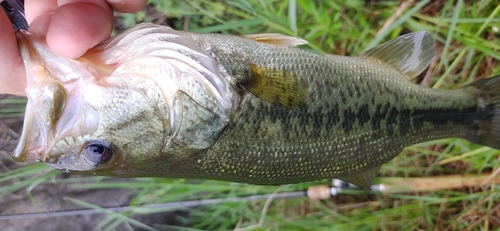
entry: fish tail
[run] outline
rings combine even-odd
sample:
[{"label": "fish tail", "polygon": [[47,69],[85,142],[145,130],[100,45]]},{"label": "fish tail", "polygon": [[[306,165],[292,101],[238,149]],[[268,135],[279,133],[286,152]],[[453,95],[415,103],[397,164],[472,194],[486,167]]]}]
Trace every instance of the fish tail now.
[{"label": "fish tail", "polygon": [[486,79],[480,80],[466,86],[465,87],[473,90],[475,93],[478,100],[477,116],[474,122],[475,128],[464,138],[474,143],[491,147],[496,149],[500,149],[500,75]]}]

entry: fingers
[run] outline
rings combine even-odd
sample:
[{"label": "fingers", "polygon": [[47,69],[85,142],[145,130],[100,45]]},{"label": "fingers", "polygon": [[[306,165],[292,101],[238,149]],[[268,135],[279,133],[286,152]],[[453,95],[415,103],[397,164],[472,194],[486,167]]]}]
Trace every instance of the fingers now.
[{"label": "fingers", "polygon": [[[30,25],[30,32],[40,34],[46,36],[49,47],[61,55],[69,57],[76,57],[80,56],[89,49],[110,36],[113,24],[113,14],[112,9],[123,12],[136,12],[143,8],[148,0],[103,0],[99,1],[93,0],[25,0],[26,19]],[[0,32],[0,40],[2,43],[0,46],[0,60],[2,64],[0,71],[0,94],[4,94],[25,95],[26,82],[24,66],[18,50],[17,43],[13,29],[9,19],[4,13],[0,11]]]},{"label": "fingers", "polygon": [[107,0],[107,1],[112,8],[117,11],[127,13],[133,13],[139,11],[146,5],[147,1],[148,0]]},{"label": "fingers", "polygon": [[23,63],[19,53],[15,35],[13,29],[12,25],[6,14],[0,9],[0,31],[3,33],[0,33],[0,59],[1,63],[0,74],[0,94],[4,94],[25,95],[24,90],[26,86],[25,72]]},{"label": "fingers", "polygon": [[64,56],[74,58],[81,56],[89,49],[110,36],[113,25],[113,15],[112,8],[122,12],[136,12],[143,8],[148,0],[110,0],[106,1],[102,0],[98,1],[94,0],[35,0],[29,1],[27,0],[25,5],[28,22],[30,23],[30,32],[45,35],[46,37],[48,46],[57,53]]},{"label": "fingers", "polygon": [[41,15],[46,14],[50,14],[54,13],[57,9],[58,7],[57,0],[26,0],[24,5],[25,7],[25,13],[26,19],[31,28],[32,25],[30,25],[34,22],[35,18],[39,17]]},{"label": "fingers", "polygon": [[57,10],[52,16],[51,21],[46,34],[47,43],[52,50],[61,55],[74,58],[79,57],[89,49],[110,36],[113,26],[113,17],[111,9],[107,6],[103,7],[91,4],[83,3],[75,3],[61,6]]}]

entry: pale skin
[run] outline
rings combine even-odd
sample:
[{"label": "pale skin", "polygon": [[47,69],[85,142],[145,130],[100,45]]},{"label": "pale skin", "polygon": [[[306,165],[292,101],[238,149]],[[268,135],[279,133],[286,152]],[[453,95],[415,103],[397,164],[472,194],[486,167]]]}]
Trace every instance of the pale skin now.
[{"label": "pale skin", "polygon": [[[30,33],[39,34],[46,36],[48,46],[57,53],[64,56],[74,58],[81,56],[89,49],[109,37],[113,27],[113,10],[128,13],[136,12],[142,9],[148,0],[25,0],[25,12],[27,20],[30,26],[29,29]],[[0,94],[25,95],[26,81],[25,71],[22,60],[20,56],[13,28],[8,18],[4,12],[0,10],[0,63],[2,67],[0,70]]]}]

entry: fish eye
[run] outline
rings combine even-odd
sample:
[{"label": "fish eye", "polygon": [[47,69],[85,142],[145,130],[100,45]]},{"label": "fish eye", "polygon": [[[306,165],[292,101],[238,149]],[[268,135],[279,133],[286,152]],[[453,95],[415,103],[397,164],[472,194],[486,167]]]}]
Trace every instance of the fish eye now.
[{"label": "fish eye", "polygon": [[98,164],[103,163],[107,161],[111,158],[113,154],[109,143],[100,141],[92,141],[87,144],[83,150],[83,157],[88,164],[95,166]]}]

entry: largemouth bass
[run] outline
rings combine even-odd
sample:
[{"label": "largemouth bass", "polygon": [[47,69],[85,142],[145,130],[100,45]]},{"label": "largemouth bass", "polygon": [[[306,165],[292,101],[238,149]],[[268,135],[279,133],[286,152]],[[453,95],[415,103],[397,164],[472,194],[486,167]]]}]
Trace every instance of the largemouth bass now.
[{"label": "largemouth bass", "polygon": [[149,24],[141,24],[100,44],[78,59],[59,57],[47,47],[44,38],[18,31],[18,39],[28,78],[28,103],[21,140],[13,156],[19,161],[38,160],[65,171],[119,177],[157,177],[209,179],[261,184],[285,184],[329,178],[338,178],[367,188],[382,165],[397,156],[404,147],[424,141],[450,137],[459,137],[475,143],[500,149],[500,77],[484,79],[455,90],[437,90],[413,84],[409,80],[426,69],[435,54],[434,40],[428,32],[417,32],[404,35],[353,57],[310,53],[293,47],[305,43],[302,39],[275,34],[237,36],[217,34],[201,34],[177,31],[167,27]]}]

